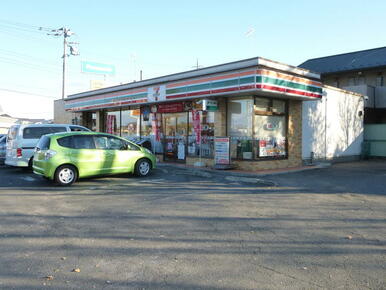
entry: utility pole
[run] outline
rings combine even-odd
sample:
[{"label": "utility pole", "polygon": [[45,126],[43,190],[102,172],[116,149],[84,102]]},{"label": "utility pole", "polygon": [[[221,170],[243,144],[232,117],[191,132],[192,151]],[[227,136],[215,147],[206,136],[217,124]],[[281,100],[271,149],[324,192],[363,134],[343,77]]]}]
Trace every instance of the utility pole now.
[{"label": "utility pole", "polygon": [[[75,55],[73,56],[79,55],[77,48],[73,46],[78,44],[80,43],[73,42],[69,42],[68,43],[67,38],[74,34],[76,34],[66,27],[61,28],[50,31],[52,32],[47,35],[59,36],[63,36],[63,53],[62,60],[63,58],[62,79],[62,99],[64,99],[66,94],[66,59],[71,55]],[[70,49],[70,54],[67,53],[67,47],[71,48]]]},{"label": "utility pole", "polygon": [[63,57],[62,55],[63,60],[62,77],[62,101],[65,97],[65,91],[66,69],[66,62],[67,54],[66,49],[67,45],[68,29],[64,27],[63,28]]}]

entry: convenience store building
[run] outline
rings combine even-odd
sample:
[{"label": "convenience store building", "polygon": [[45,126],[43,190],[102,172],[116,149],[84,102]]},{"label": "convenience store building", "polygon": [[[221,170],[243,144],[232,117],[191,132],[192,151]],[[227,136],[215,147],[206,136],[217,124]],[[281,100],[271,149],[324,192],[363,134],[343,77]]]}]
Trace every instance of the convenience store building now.
[{"label": "convenience store building", "polygon": [[302,162],[302,102],[322,99],[323,89],[319,74],[300,68],[257,57],[248,59],[121,85],[70,95],[65,100],[65,111],[81,113],[82,124],[97,131],[110,133],[127,138],[148,139],[151,143],[152,149],[162,161],[213,166],[215,161],[215,137],[229,137],[231,163],[243,170],[273,169],[300,166]]}]

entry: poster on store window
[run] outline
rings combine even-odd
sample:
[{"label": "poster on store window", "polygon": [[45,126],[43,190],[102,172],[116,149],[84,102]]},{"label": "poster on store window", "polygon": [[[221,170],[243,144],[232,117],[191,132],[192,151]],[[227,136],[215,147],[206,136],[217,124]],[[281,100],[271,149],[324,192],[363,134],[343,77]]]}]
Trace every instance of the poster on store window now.
[{"label": "poster on store window", "polygon": [[259,157],[265,157],[269,155],[267,155],[266,144],[267,146],[266,140],[259,140]]},{"label": "poster on store window", "polygon": [[161,122],[160,114],[154,113],[152,113],[152,131],[154,135],[155,139],[155,141],[159,142],[160,140]]},{"label": "poster on store window", "polygon": [[201,123],[200,112],[197,110],[192,110],[192,116],[193,128],[196,138],[196,143],[199,144],[201,143]]},{"label": "poster on store window", "polygon": [[263,157],[272,156],[270,157],[285,156],[286,154],[286,142],[285,138],[281,138],[267,137],[269,138],[261,139],[259,141],[259,157]]},{"label": "poster on store window", "polygon": [[116,126],[116,116],[114,115],[108,115],[107,117],[106,132],[110,134],[114,134],[115,133],[114,131],[116,130],[114,130]]}]

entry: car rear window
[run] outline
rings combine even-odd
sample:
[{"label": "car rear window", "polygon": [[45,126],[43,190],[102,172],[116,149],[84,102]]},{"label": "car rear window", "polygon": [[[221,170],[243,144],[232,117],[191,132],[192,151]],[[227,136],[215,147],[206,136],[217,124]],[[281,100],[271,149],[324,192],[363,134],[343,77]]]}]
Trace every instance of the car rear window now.
[{"label": "car rear window", "polygon": [[23,138],[26,139],[38,139],[42,136],[48,134],[60,132],[65,132],[67,131],[66,127],[28,127],[23,130]]},{"label": "car rear window", "polygon": [[73,136],[66,136],[68,137],[64,137],[57,139],[57,142],[60,146],[68,148],[73,148],[72,137]]},{"label": "car rear window", "polygon": [[36,147],[37,148],[41,150],[48,150],[50,146],[50,138],[45,136],[44,136],[42,137],[41,137]]}]

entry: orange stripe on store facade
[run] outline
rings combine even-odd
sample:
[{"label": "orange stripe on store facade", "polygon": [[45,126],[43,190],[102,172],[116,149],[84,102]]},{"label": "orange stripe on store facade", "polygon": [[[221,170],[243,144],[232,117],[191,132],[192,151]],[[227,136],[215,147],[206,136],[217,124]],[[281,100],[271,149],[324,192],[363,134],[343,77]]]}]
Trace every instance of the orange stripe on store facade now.
[{"label": "orange stripe on store facade", "polygon": [[[96,97],[92,97],[83,98],[81,99],[83,103],[83,101],[94,100],[105,98],[119,96],[124,95],[128,94],[127,95],[139,93],[146,93],[147,91],[147,89],[139,89],[137,90],[132,90],[122,91],[114,93],[110,93],[105,95],[99,95]],[[69,104],[79,102],[78,98],[74,100],[71,100],[67,101]]]},{"label": "orange stripe on store facade", "polygon": [[257,70],[257,74],[261,74],[262,75],[285,79],[290,81],[294,81],[306,84],[311,84],[320,87],[322,86],[322,84],[318,82],[316,82],[302,78],[297,77],[284,74],[272,71],[264,70]]}]

